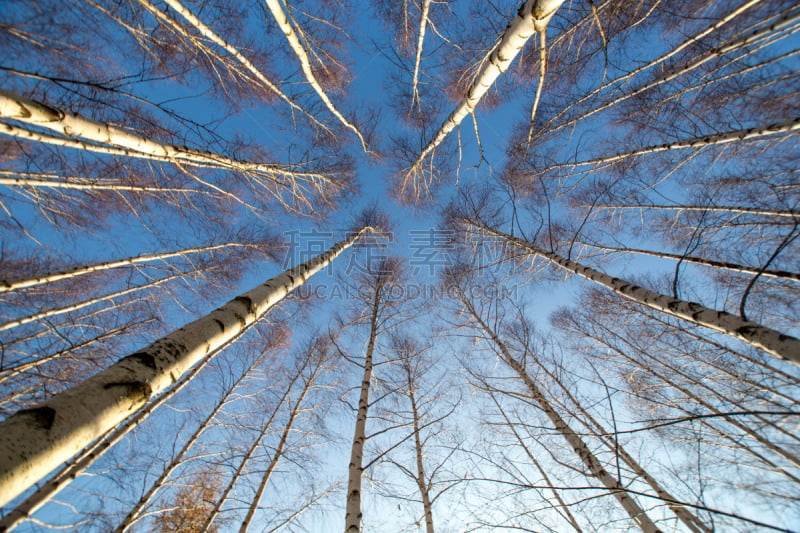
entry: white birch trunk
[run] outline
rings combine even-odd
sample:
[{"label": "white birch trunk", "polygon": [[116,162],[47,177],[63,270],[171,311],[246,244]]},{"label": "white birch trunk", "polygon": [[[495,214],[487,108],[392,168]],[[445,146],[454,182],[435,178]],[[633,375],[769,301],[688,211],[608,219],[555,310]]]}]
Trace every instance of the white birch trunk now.
[{"label": "white birch trunk", "polygon": [[305,397],[315,381],[319,366],[316,366],[312,374],[307,380],[301,393],[295,402],[289,417],[282,432],[278,445],[275,450],[269,464],[262,477],[257,490],[252,500],[246,516],[238,531],[241,533],[246,533],[258,508],[264,492],[275,469],[283,454],[284,449],[290,433],[292,431],[295,419],[300,412],[301,407]]},{"label": "white birch trunk", "polygon": [[0,175],[17,177],[0,177],[0,185],[19,187],[64,189],[81,190],[101,190],[146,193],[175,193],[198,194],[209,194],[198,189],[173,187],[159,187],[128,185],[120,183],[93,181],[85,179],[51,174],[7,171],[0,171]]},{"label": "white birch trunk", "polygon": [[415,193],[420,189],[419,176],[423,161],[436,149],[451,131],[460,125],[464,118],[472,114],[482,98],[500,75],[508,69],[519,52],[534,33],[545,31],[547,25],[564,0],[527,0],[520,9],[484,62],[462,100],[456,108],[448,117],[433,137],[421,152],[401,182],[401,193],[412,187]]},{"label": "white birch trunk", "polygon": [[649,210],[686,211],[714,212],[752,214],[765,216],[784,217],[793,219],[800,216],[800,211],[783,210],[749,207],[723,206],[709,205],[711,206],[695,205],[669,205],[647,204],[597,204],[592,207],[600,209],[619,210],[626,209]]},{"label": "white birch trunk", "polygon": [[[307,359],[303,365],[292,378],[287,385],[285,391],[275,405],[269,417],[264,423],[233,474],[225,489],[219,497],[200,528],[200,533],[206,533],[210,531],[213,523],[236,483],[243,474],[251,459],[255,453],[261,446],[261,442],[272,427],[274,422],[282,407],[289,397],[296,382],[300,378],[308,363]],[[302,395],[305,393],[305,388]]]},{"label": "white birch trunk", "polygon": [[412,78],[412,93],[411,104],[413,109],[415,102],[419,103],[418,80],[423,48],[427,25],[431,2],[433,0],[422,0],[421,12],[414,67]]},{"label": "white birch trunk", "polygon": [[781,270],[768,269],[764,270],[731,262],[717,261],[699,257],[640,249],[636,248],[614,247],[587,243],[580,240],[581,244],[594,248],[616,252],[631,253],[686,262],[748,274],[787,279],[794,281],[800,281],[800,273]]},{"label": "white birch trunk", "polygon": [[[322,129],[329,132],[329,128],[319,121],[309,112],[292,100],[276,85],[269,80],[266,75],[262,72],[234,46],[223,39],[182,4],[177,0],[165,0],[165,3],[188,22],[203,36],[228,52],[265,87],[295,110],[301,113]],[[148,0],[137,0],[141,4],[158,18],[173,27],[177,26],[172,19],[164,14]],[[195,43],[192,35],[187,32],[184,37]]]},{"label": "white birch trunk", "polygon": [[551,169],[609,163],[637,156],[672,150],[693,148],[697,149],[702,147],[765,137],[800,130],[800,118],[784,122],[771,124],[766,126],[723,132],[664,144],[645,147],[627,152],[570,163],[563,163],[546,166]]},{"label": "white birch trunk", "polygon": [[[630,79],[638,74],[661,64],[678,53],[731,22],[746,11],[764,0],[750,0],[704,30],[688,39],[673,49],[658,58],[647,63],[618,78],[607,82],[566,107],[549,121],[549,127],[570,109],[594,97],[603,90]],[[766,33],[772,32],[776,28],[772,27],[750,34],[746,37],[707,52],[704,56],[695,61],[691,62],[674,72],[638,88],[630,93],[623,94],[612,100],[573,119],[555,126],[551,126],[549,131],[556,131],[572,125],[585,118],[619,103],[635,95],[672,80],[697,68],[712,59],[741,47]]]},{"label": "white birch trunk", "polygon": [[500,351],[505,362],[514,371],[527,387],[532,399],[536,401],[541,409],[580,459],[586,468],[590,476],[598,480],[618,502],[628,515],[644,533],[657,533],[661,532],[635,500],[628,494],[621,482],[608,472],[583,440],[558,413],[550,402],[527,373],[523,366],[513,357],[505,344],[486,323],[468,301],[461,299],[462,303],[466,309]]},{"label": "white birch trunk", "polygon": [[222,347],[253,324],[274,305],[314,274],[324,268],[370,228],[365,227],[335,245],[328,251],[281,274],[233,300],[209,314],[160,339],[148,347],[125,358],[100,373],[32,408],[18,412],[0,423],[0,505],[4,505],[97,438],[143,407],[151,398],[177,381],[206,355]]},{"label": "white birch trunk", "polygon": [[692,323],[732,336],[782,359],[800,364],[800,340],[772,329],[729,313],[708,308],[700,304],[671,297],[643,288],[619,278],[615,278],[596,270],[542,249],[530,243],[486,226],[466,221],[470,225],[489,234],[503,239],[517,246],[546,259],[558,266],[605,287],[622,296],[638,303]]},{"label": "white birch trunk", "polygon": [[[87,118],[78,114],[63,111],[5,90],[0,89],[0,119],[10,119],[48,129],[66,137],[61,144],[75,145],[69,141],[78,140],[82,149],[132,157],[142,157],[197,166],[206,166],[244,172],[256,172],[268,176],[277,181],[281,178],[286,179],[325,179],[321,175],[314,173],[298,172],[273,164],[255,163],[233,159],[223,155],[162,142],[147,138],[122,128]],[[23,135],[18,128],[8,124],[3,124],[5,133],[12,135]]]},{"label": "white birch trunk", "polygon": [[359,533],[361,529],[361,485],[363,470],[363,455],[366,438],[366,426],[369,403],[369,394],[373,369],[373,355],[377,334],[377,326],[380,301],[380,285],[375,290],[370,323],[370,335],[365,355],[364,367],[357,414],[348,473],[348,483],[346,499],[345,533]]},{"label": "white birch trunk", "polygon": [[186,386],[203,368],[216,352],[211,352],[202,359],[199,363],[180,379],[177,384],[138,411],[135,415],[125,420],[123,424],[100,435],[98,439],[65,464],[59,471],[45,482],[34,492],[0,521],[0,531],[10,530],[27,519],[84,471],[113,446],[120,441],[143,421],[159,406],[166,402]]},{"label": "white birch trunk", "polygon": [[79,267],[63,271],[31,278],[9,281],[0,279],[0,293],[32,287],[65,279],[71,279],[89,273],[103,271],[125,266],[183,256],[197,253],[208,252],[225,248],[244,247],[249,245],[233,242],[221,244],[190,248],[169,252],[144,255]]},{"label": "white birch trunk", "polygon": [[414,443],[417,469],[416,482],[421,495],[423,506],[424,517],[426,526],[426,533],[434,533],[434,528],[432,506],[429,490],[429,486],[425,475],[424,462],[424,453],[420,433],[420,418],[416,400],[415,385],[410,366],[406,366],[407,378],[407,382],[409,389],[408,394],[410,401],[412,410]]},{"label": "white birch trunk", "polygon": [[712,530],[684,506],[671,503],[679,501],[670,493],[646,470],[640,464],[634,457],[630,455],[620,443],[609,438],[610,433],[585,409],[569,388],[562,383],[549,369],[537,362],[538,366],[548,374],[559,386],[584,419],[587,427],[596,431],[612,452],[619,456],[631,469],[631,470],[651,487],[658,497],[665,501],[678,518],[682,521],[687,528],[694,533],[712,533]]},{"label": "white birch trunk", "polygon": [[67,306],[40,312],[35,314],[9,321],[0,325],[0,331],[5,331],[22,325],[74,311],[102,302],[111,300],[136,292],[143,290],[151,289],[169,281],[182,277],[185,274],[177,274],[142,285],[118,291],[105,295]]},{"label": "white birch trunk", "polygon": [[301,42],[279,0],[264,0],[276,23],[285,36],[290,47],[297,57],[300,63],[305,78],[329,110],[343,125],[352,130],[359,139],[365,152],[369,152],[367,145],[363,136],[356,126],[347,120],[334,105],[314,74],[308,54]]},{"label": "white birch trunk", "polygon": [[525,443],[515,426],[493,394],[491,394],[494,403],[506,422],[507,427],[511,431],[529,459],[537,469],[546,485],[551,488],[551,493],[558,503],[558,506],[563,514],[562,516],[566,519],[577,533],[583,533],[576,519],[569,509],[569,505],[565,502],[547,473]]}]

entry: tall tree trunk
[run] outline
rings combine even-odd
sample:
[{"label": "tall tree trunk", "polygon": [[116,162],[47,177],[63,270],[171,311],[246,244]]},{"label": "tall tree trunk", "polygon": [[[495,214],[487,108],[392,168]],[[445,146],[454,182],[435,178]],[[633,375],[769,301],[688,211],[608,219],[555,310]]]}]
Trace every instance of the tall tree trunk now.
[{"label": "tall tree trunk", "polygon": [[[283,8],[278,0],[264,0],[276,23],[285,36],[290,47],[297,57],[300,63],[305,78],[329,110],[344,126],[353,131],[360,141],[364,151],[369,152],[365,139],[356,126],[346,119],[334,105],[314,74],[309,56],[293,27],[288,15]],[[166,0],[169,2],[174,0]]]},{"label": "tall tree trunk", "polygon": [[[262,441],[270,429],[272,429],[275,420],[284,404],[289,397],[296,382],[301,376],[307,365],[308,361],[307,359],[291,379],[281,397],[276,403],[268,418],[262,425],[257,436],[255,437],[232,476],[225,489],[219,497],[209,513],[200,529],[200,533],[206,533],[210,531],[213,523],[220,511],[228,496],[233,489],[235,484],[244,473],[247,466],[253,456],[261,445]],[[303,397],[310,383],[307,382],[301,397]]]},{"label": "tall tree trunk", "polygon": [[[11,119],[54,131],[63,136],[52,140],[61,144],[77,139],[81,149],[117,155],[124,155],[184,164],[194,166],[218,168],[244,172],[255,172],[277,183],[299,179],[327,179],[318,174],[293,170],[276,164],[258,163],[236,160],[223,155],[157,141],[116,126],[90,119],[75,113],[69,113],[0,88],[0,119]],[[5,123],[3,132],[12,135],[23,135],[18,128]],[[42,142],[50,142],[40,135]],[[24,130],[35,136],[35,132]]]},{"label": "tall tree trunk", "polygon": [[778,25],[790,23],[794,19],[787,16],[783,17],[776,23],[755,32],[748,32],[745,36],[721,46],[711,49],[698,58],[685,64],[683,67],[629,92],[617,96],[611,100],[575,118],[559,124],[553,124],[559,119],[570,109],[587,101],[609,87],[629,80],[641,72],[657,66],[686,48],[697,43],[702,38],[718,30],[732,21],[752,7],[755,6],[763,0],[750,0],[701,32],[693,36],[662,56],[602,85],[566,107],[550,120],[545,128],[548,134],[570,126],[581,120],[655,87],[673,80],[682,75],[692,71],[709,61],[741,48],[759,38],[774,31]]},{"label": "tall tree trunk", "polygon": [[[205,24],[178,0],[165,0],[165,3],[196,29],[200,34],[227,52],[251,74],[257,79],[261,86],[277,96],[295,110],[306,116],[316,125],[326,131],[331,132],[328,128],[309,112],[292,100],[260,70],[235,47],[226,41]],[[148,0],[138,0],[139,3],[160,21],[172,27],[188,40],[202,49],[206,47],[178,25],[176,21],[160,10]],[[224,63],[224,58],[215,55],[218,59]]]},{"label": "tall tree trunk", "polygon": [[646,533],[657,533],[661,531],[626,490],[619,480],[606,470],[595,455],[584,441],[568,424],[555,409],[524,368],[511,354],[506,345],[486,323],[463,294],[460,298],[461,303],[500,352],[505,363],[513,370],[526,386],[531,398],[537,402],[540,408],[550,420],[554,427],[565,439],[587,469],[588,475],[598,480],[618,502],[632,520]]},{"label": "tall tree trunk", "polygon": [[176,381],[207,354],[224,346],[240,333],[251,326],[274,305],[314,274],[325,267],[371,228],[365,227],[322,254],[281,274],[233,300],[209,314],[160,339],[146,348],[126,357],[102,372],[32,408],[18,412],[0,423],[0,505],[4,505],[53,469],[145,405],[154,396]]},{"label": "tall tree trunk", "polygon": [[585,160],[581,161],[548,165],[547,169],[553,169],[615,162],[632,157],[665,151],[690,148],[695,149],[707,146],[722,144],[750,139],[756,139],[774,135],[788,133],[800,129],[800,117],[783,122],[770,124],[764,126],[716,133],[658,145],[649,146],[622,153]]},{"label": "tall tree trunk", "polygon": [[[295,419],[301,410],[302,404],[306,395],[313,385],[320,367],[319,361],[311,374],[307,379],[300,394],[294,403],[288,419],[285,424],[278,444],[262,477],[256,492],[252,500],[246,516],[239,529],[239,533],[245,533],[251,523],[270,480],[271,476],[283,455],[284,451],[289,435],[293,428]],[[308,356],[315,356],[309,353]]]},{"label": "tall tree trunk", "polygon": [[409,191],[413,194],[419,196],[425,192],[421,176],[423,161],[432,154],[452,130],[459,126],[463,119],[473,113],[480,101],[499,76],[508,69],[517,55],[532,35],[538,32],[544,32],[547,25],[564,0],[527,0],[520,8],[516,16],[507,27],[503,34],[488,56],[483,61],[483,65],[468,88],[464,97],[427,144],[422,150],[403,178],[400,188],[401,192]]},{"label": "tall tree trunk", "polygon": [[120,425],[107,431],[68,462],[58,471],[0,521],[0,532],[10,530],[28,518],[89,467],[107,451],[120,441],[143,421],[158,407],[166,402],[185,387],[203,368],[216,352],[211,352],[192,369],[186,374],[171,388],[138,411],[135,415],[127,419]]},{"label": "tall tree trunk", "polygon": [[369,394],[373,369],[373,357],[377,334],[381,292],[381,288],[379,284],[375,289],[370,321],[370,334],[365,355],[364,366],[356,421],[349,466],[345,522],[345,533],[359,533],[361,529],[361,485],[363,470],[363,454],[366,437],[366,426],[369,403]]},{"label": "tall tree trunk", "polygon": [[85,274],[113,269],[145,262],[150,262],[199,253],[208,252],[226,248],[243,247],[249,246],[242,243],[230,242],[221,244],[190,248],[169,252],[144,255],[72,268],[64,271],[46,274],[31,278],[14,280],[0,280],[0,293],[32,287],[61,280],[74,278]]},{"label": "tall tree trunk", "polygon": [[646,306],[687,321],[738,338],[779,358],[800,364],[800,340],[772,329],[729,313],[708,308],[700,304],[671,297],[643,288],[619,278],[615,278],[601,272],[540,248],[533,244],[494,229],[486,225],[475,223],[467,219],[462,219],[466,223],[487,234],[497,237],[546,259],[558,266],[605,287],[624,297]]},{"label": "tall tree trunk", "polygon": [[560,492],[556,489],[554,484],[545,470],[526,444],[516,428],[493,393],[491,397],[510,430],[519,444],[523,449],[529,459],[539,472],[546,485],[551,488],[551,492],[558,503],[557,510],[570,524],[577,533],[583,533],[576,519],[570,510],[568,505],[561,496]]},{"label": "tall tree trunk", "polygon": [[43,319],[60,315],[69,312],[85,308],[98,303],[110,300],[143,290],[151,289],[169,281],[180,278],[187,273],[182,273],[169,276],[138,286],[122,290],[66,306],[39,312],[34,314],[9,321],[0,325],[0,331],[5,331],[23,325]]},{"label": "tall tree trunk", "polygon": [[9,366],[0,371],[0,383],[24,372],[69,354],[87,347],[94,343],[102,341],[123,333],[133,326],[138,326],[155,321],[156,319],[151,317],[133,324],[127,324],[114,328],[94,337],[78,343],[72,346],[67,349],[52,353],[35,360]]},{"label": "tall tree trunk", "polygon": [[609,438],[610,433],[583,406],[568,387],[563,384],[545,365],[537,361],[537,366],[544,370],[562,390],[571,403],[578,410],[586,427],[596,432],[602,441],[631,468],[632,472],[638,476],[650,486],[659,498],[665,501],[670,508],[689,530],[695,533],[709,533],[713,531],[695,515],[684,506],[671,503],[679,501],[656,480],[620,443]]},{"label": "tall tree trunk", "polygon": [[418,488],[420,492],[423,505],[424,516],[426,527],[426,533],[434,533],[433,515],[429,487],[425,474],[424,463],[424,453],[420,433],[420,418],[416,398],[415,384],[410,365],[406,365],[405,369],[407,374],[408,394],[412,409],[413,429],[416,463],[417,468],[416,481]]},{"label": "tall tree trunk", "polygon": [[581,241],[575,241],[593,248],[615,252],[631,253],[697,264],[710,267],[723,269],[742,273],[787,279],[794,281],[800,281],[800,273],[781,270],[767,269],[763,270],[759,268],[747,266],[725,261],[718,261],[700,257],[634,248],[606,246],[598,244],[588,243]]}]

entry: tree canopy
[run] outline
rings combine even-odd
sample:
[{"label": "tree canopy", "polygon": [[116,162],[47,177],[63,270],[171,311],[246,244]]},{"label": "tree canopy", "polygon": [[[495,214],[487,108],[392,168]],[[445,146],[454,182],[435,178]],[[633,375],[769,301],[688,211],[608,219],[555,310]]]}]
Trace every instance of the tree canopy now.
[{"label": "tree canopy", "polygon": [[795,2],[776,0],[614,2],[607,0],[410,0],[406,1],[222,0],[8,0],[0,18],[0,530],[163,531],[616,531],[800,530],[800,408],[800,240],[800,11]]}]

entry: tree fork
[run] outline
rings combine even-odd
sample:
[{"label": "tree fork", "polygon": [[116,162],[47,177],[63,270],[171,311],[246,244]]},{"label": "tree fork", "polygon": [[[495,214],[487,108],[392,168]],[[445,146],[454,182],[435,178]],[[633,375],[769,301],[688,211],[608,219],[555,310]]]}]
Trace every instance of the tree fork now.
[{"label": "tree fork", "polygon": [[372,231],[371,227],[364,227],[324,253],[277,276],[236,298],[209,314],[163,337],[144,349],[122,359],[112,366],[31,409],[19,411],[0,424],[0,505],[4,505],[93,441],[145,406],[150,399],[176,381],[207,354],[224,346],[239,334],[254,324],[274,305],[316,273],[324,268],[367,231]]}]

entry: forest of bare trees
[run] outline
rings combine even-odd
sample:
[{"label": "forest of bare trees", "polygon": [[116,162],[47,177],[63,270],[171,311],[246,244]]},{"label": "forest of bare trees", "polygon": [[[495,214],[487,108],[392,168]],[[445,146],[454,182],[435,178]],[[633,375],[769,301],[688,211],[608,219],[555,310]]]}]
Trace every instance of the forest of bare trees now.
[{"label": "forest of bare trees", "polygon": [[800,6],[791,1],[423,0],[361,2],[177,0],[7,0],[0,16],[0,531],[237,532],[634,531],[655,532],[800,531]]}]

